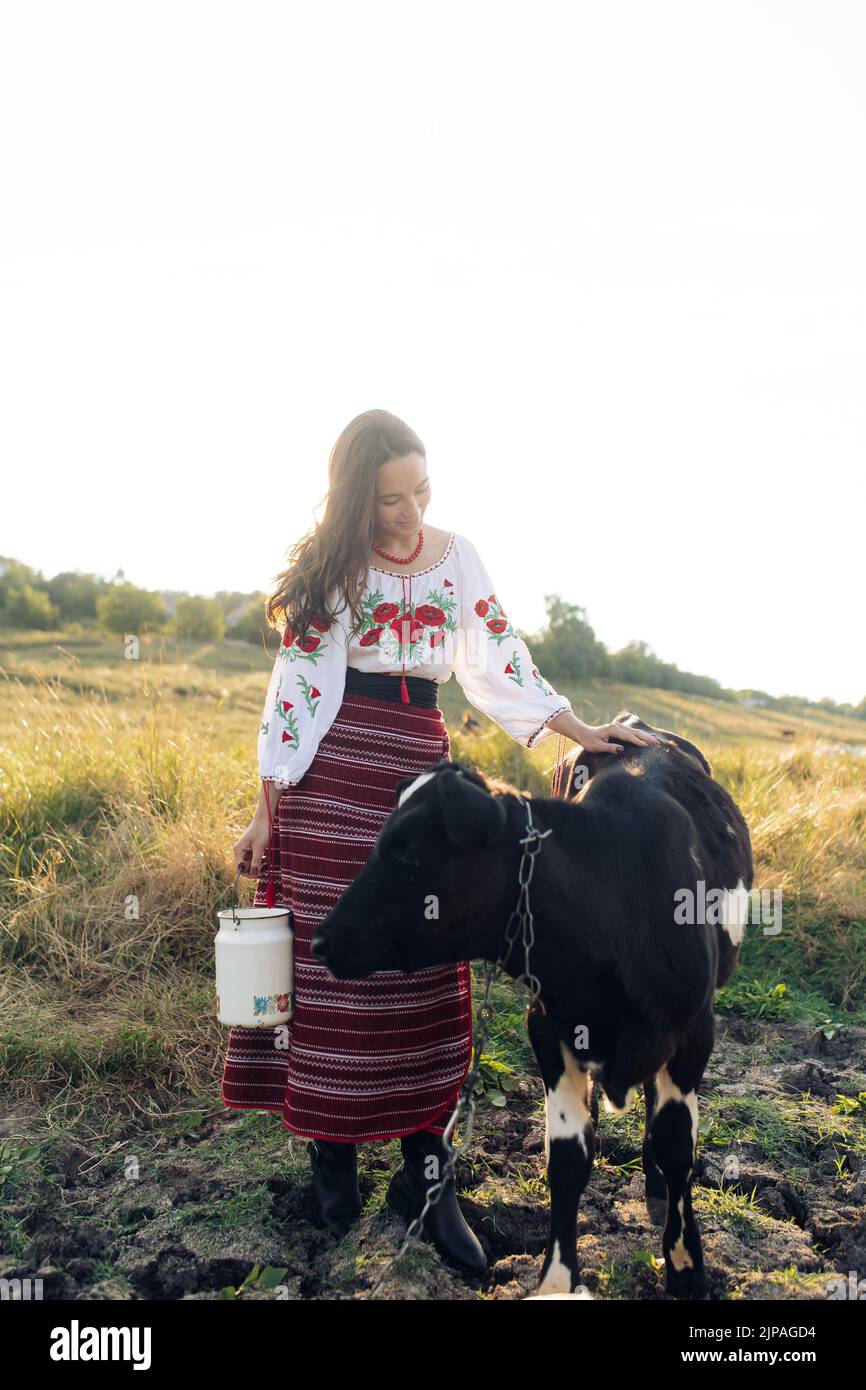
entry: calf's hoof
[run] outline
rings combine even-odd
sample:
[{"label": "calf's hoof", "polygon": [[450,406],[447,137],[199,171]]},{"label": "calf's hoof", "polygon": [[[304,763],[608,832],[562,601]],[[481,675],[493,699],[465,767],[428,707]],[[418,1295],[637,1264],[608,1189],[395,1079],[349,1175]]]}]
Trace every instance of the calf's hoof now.
[{"label": "calf's hoof", "polygon": [[537,1288],[534,1293],[536,1297],[558,1296],[569,1297],[586,1297],[588,1292],[581,1283],[579,1269],[576,1258],[576,1251],[565,1252],[565,1259],[560,1247],[559,1239],[555,1239],[552,1246],[546,1251]]}]

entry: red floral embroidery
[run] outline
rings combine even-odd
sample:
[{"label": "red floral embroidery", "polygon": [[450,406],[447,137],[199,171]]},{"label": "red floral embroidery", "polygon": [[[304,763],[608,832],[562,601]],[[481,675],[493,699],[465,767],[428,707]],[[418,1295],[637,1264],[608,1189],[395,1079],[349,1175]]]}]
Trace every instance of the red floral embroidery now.
[{"label": "red floral embroidery", "polygon": [[362,619],[358,644],[362,647],[380,646],[391,659],[407,659],[413,664],[425,649],[441,646],[448,633],[457,633],[456,600],[447,590],[454,586],[446,579],[440,589],[430,587],[424,601],[405,609],[401,603],[385,600],[380,590],[366,591],[361,599]]},{"label": "red floral embroidery", "polygon": [[536,685],[547,694],[554,694],[553,688],[548,681],[540,674],[537,667],[532,666],[532,673],[533,679]]},{"label": "red floral embroidery", "polygon": [[424,622],[419,620],[415,613],[408,609],[405,612],[396,617],[388,625],[395,634],[398,640],[404,645],[409,645],[415,641],[423,630]]},{"label": "red floral embroidery", "polygon": [[480,599],[475,603],[474,610],[477,616],[486,620],[484,625],[491,637],[500,645],[507,636],[517,637],[517,633],[512,628],[505,612],[497,600],[495,594],[491,594],[488,599]]},{"label": "red floral embroidery", "polygon": [[319,689],[306,680],[304,676],[299,674],[297,678],[297,682],[304,697],[305,703],[312,718],[315,715],[317,707],[314,700],[321,698],[321,693]]},{"label": "red floral embroidery", "polygon": [[376,623],[383,624],[392,620],[399,613],[399,606],[395,603],[387,601],[383,601],[377,605],[372,614],[372,618]]},{"label": "red floral embroidery", "polygon": [[439,627],[444,624],[446,615],[440,607],[432,604],[424,603],[417,606],[415,610],[415,616],[421,623],[428,626]]},{"label": "red floral embroidery", "polygon": [[504,667],[504,673],[519,686],[523,689],[524,683],[521,668],[521,662],[519,653],[516,649],[512,654],[512,658]]},{"label": "red floral embroidery", "polygon": [[311,621],[305,634],[301,636],[296,634],[294,628],[287,623],[282,639],[281,646],[289,651],[289,660],[293,661],[296,656],[311,657],[314,663],[327,649],[320,636],[316,636],[310,629],[314,629],[316,633],[325,634],[330,631],[330,626],[322,617],[314,617]]}]

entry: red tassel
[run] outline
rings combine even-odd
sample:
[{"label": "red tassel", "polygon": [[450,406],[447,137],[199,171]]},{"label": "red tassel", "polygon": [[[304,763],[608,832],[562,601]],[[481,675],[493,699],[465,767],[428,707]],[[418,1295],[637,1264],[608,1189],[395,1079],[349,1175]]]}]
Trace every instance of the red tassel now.
[{"label": "red tassel", "polygon": [[405,672],[401,679],[401,700],[404,704],[410,702],[406,681]]},{"label": "red tassel", "polygon": [[274,840],[274,825],[266,779],[262,778],[262,781],[268,815],[270,836],[267,854],[268,858],[268,880],[265,893],[265,902],[268,909],[273,908],[276,904],[276,894],[273,884],[270,858]]}]

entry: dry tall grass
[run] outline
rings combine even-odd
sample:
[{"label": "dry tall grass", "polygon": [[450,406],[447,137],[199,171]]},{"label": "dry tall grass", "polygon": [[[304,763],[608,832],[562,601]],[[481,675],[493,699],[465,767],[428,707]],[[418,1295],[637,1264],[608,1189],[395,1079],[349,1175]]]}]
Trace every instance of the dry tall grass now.
[{"label": "dry tall grass", "polygon": [[[184,703],[166,698],[157,681],[133,708],[104,697],[71,703],[61,683],[31,674],[26,682],[9,681],[5,723],[21,732],[3,751],[0,796],[0,1047],[7,1078],[21,1099],[35,1098],[49,1087],[77,1100],[94,1089],[119,1103],[161,1109],[187,1094],[216,1100],[225,1035],[213,1017],[212,952],[216,910],[227,905],[233,876],[230,847],[252,812],[259,787],[250,755],[222,738],[218,711],[209,705],[205,731],[191,721]],[[780,938],[749,937],[743,967],[772,987],[774,979],[837,1010],[862,1010],[866,991],[866,759],[800,743],[794,749],[701,740],[718,776],[737,800],[752,829],[758,887],[783,889],[785,928]],[[495,731],[476,736],[452,735],[452,754],[536,793],[546,793],[556,739],[543,744],[530,759],[505,734]]]}]

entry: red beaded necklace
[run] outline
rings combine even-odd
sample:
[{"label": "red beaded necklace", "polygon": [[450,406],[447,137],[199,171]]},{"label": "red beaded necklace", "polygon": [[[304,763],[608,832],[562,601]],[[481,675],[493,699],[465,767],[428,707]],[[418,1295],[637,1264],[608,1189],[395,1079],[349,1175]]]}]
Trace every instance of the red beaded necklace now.
[{"label": "red beaded necklace", "polygon": [[[403,591],[403,611],[401,625],[401,660],[402,664],[401,687],[401,703],[410,703],[406,681],[404,639],[406,634],[405,625],[407,617],[411,626],[413,616],[412,609],[412,574],[401,576]],[[423,527],[418,532],[418,542],[412,553],[406,557],[399,557],[392,554],[373,544],[372,549],[380,556],[390,561],[401,564],[408,564],[418,556],[423,546]],[[407,604],[405,578],[409,579],[408,606]]]},{"label": "red beaded necklace", "polygon": [[412,553],[406,557],[399,557],[388,552],[373,544],[372,549],[380,556],[391,561],[402,564],[407,564],[413,561],[419,554],[423,546],[423,527],[418,534],[418,542]]}]

